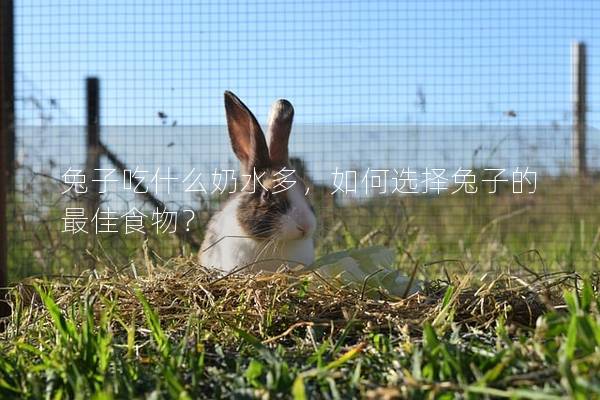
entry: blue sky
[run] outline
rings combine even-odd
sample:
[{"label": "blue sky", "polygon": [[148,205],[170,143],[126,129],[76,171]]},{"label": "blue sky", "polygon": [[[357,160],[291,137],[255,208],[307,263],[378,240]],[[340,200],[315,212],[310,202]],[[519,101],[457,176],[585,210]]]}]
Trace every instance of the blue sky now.
[{"label": "blue sky", "polygon": [[[84,78],[90,74],[101,78],[103,125],[160,125],[157,112],[161,110],[180,125],[224,124],[222,93],[226,88],[234,91],[265,121],[271,101],[283,96],[295,103],[297,124],[400,124],[410,122],[441,124],[568,124],[570,120],[570,43],[577,38],[588,44],[589,122],[596,127],[600,121],[600,32],[596,26],[600,18],[600,3],[595,1],[405,1],[393,2],[342,1],[193,1],[159,0],[145,1],[119,0],[100,1],[84,0],[15,0],[18,111],[21,125],[34,124],[38,113],[26,99],[33,96],[41,100],[56,124],[79,125],[84,123]],[[502,113],[513,109],[518,117],[510,119]],[[57,107],[47,104],[55,98]]]}]

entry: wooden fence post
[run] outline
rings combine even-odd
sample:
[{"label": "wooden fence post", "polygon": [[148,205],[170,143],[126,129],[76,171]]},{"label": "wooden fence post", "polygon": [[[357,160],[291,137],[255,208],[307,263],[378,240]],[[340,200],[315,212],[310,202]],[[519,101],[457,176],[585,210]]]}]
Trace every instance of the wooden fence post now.
[{"label": "wooden fence post", "polygon": [[573,154],[573,164],[576,174],[582,177],[587,176],[586,145],[586,113],[587,109],[586,96],[586,45],[582,42],[574,42],[571,49],[572,63],[572,90],[573,112],[573,130],[572,134]]},{"label": "wooden fence post", "polygon": [[100,203],[99,183],[100,175],[100,157],[101,153],[100,140],[99,90],[99,78],[91,77],[86,78],[86,122],[87,144],[86,169],[87,203],[87,216],[91,219],[98,208]]},{"label": "wooden fence post", "polygon": [[0,6],[0,86],[1,112],[0,121],[5,132],[5,140],[3,143],[5,151],[6,163],[5,165],[8,176],[8,182],[9,188],[13,188],[15,165],[15,116],[14,67],[14,15],[13,0],[2,0]]},{"label": "wooden fence post", "polygon": [[14,176],[14,145],[15,141],[14,118],[14,37],[13,14],[13,0],[1,0],[0,5],[0,318],[10,315],[10,308],[5,301],[7,291],[5,289],[8,285],[8,260],[7,229],[6,225],[7,217],[7,200]]}]

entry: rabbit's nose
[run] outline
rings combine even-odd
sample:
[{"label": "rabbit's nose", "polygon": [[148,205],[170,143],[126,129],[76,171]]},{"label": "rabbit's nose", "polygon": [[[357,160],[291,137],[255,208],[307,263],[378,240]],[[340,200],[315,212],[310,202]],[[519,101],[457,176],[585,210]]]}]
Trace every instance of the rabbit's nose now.
[{"label": "rabbit's nose", "polygon": [[308,227],[304,225],[299,225],[298,223],[297,228],[301,233],[303,237],[306,236],[306,235],[308,231]]}]

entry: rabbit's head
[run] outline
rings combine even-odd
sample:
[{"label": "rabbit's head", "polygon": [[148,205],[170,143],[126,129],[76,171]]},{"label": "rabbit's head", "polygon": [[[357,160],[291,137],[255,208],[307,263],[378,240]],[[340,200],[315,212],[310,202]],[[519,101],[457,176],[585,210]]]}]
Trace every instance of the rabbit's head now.
[{"label": "rabbit's head", "polygon": [[237,211],[237,220],[247,234],[257,239],[297,240],[311,238],[316,230],[316,218],[312,207],[306,196],[306,187],[304,183],[289,166],[288,145],[294,112],[292,105],[286,100],[278,100],[272,105],[266,139],[256,118],[237,96],[226,90],[225,95],[225,105],[228,129],[233,150],[240,162],[243,188],[240,194]]}]

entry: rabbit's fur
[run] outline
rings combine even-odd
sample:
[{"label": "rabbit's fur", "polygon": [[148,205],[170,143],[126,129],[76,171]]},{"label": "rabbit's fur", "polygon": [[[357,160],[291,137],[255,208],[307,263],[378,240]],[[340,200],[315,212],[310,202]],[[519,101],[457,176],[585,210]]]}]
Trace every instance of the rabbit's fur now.
[{"label": "rabbit's fur", "polygon": [[310,265],[314,260],[314,247],[313,236],[316,229],[316,216],[306,196],[306,187],[289,166],[288,153],[288,143],[294,112],[292,105],[286,100],[278,100],[273,104],[270,115],[267,139],[252,112],[232,93],[226,91],[225,96],[225,107],[229,134],[233,150],[240,162],[243,190],[233,195],[219,212],[210,220],[199,256],[201,265],[227,271],[248,269],[254,271],[274,271],[283,266]]}]

